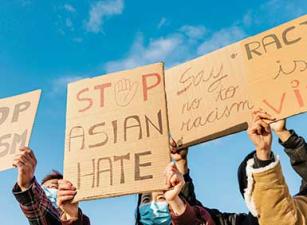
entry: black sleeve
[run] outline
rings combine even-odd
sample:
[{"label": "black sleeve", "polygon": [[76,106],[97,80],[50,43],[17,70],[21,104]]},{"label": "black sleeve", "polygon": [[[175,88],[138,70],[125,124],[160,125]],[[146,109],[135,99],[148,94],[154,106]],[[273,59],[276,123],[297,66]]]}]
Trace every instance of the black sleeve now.
[{"label": "black sleeve", "polygon": [[189,173],[191,171],[187,170],[189,171],[185,174],[184,175],[185,184],[182,189],[180,195],[192,206],[197,205],[202,206],[201,202],[199,202],[196,198],[193,181]]},{"label": "black sleeve", "polygon": [[235,213],[223,213],[216,209],[211,209],[204,207],[200,201],[198,201],[195,194],[193,181],[188,170],[188,173],[184,175],[185,184],[180,194],[182,195],[191,206],[196,205],[203,207],[208,211],[216,225],[258,225],[258,220],[250,214],[240,213],[239,214]]},{"label": "black sleeve", "polygon": [[230,213],[220,212],[219,210],[215,209],[208,209],[206,208],[209,213],[214,221],[215,223],[215,225],[258,225],[258,219],[251,214],[241,213]]},{"label": "black sleeve", "polygon": [[275,158],[273,153],[271,151],[270,159],[268,160],[262,160],[258,159],[256,153],[255,153],[253,157],[254,159],[254,163],[253,168],[257,169],[258,168],[266,167],[267,166],[276,160],[275,159]]},{"label": "black sleeve", "polygon": [[307,145],[304,139],[305,138],[300,137],[292,130],[290,130],[291,135],[288,140],[283,143],[281,140],[279,140],[280,144],[284,146],[284,150],[289,157],[290,157],[290,161],[293,168],[301,177],[304,181],[307,181]]}]

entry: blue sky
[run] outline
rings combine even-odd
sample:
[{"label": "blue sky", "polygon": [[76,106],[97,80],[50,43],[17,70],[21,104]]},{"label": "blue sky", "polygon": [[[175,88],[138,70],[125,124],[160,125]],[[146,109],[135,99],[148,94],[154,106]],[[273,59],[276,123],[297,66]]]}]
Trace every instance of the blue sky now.
[{"label": "blue sky", "polygon": [[[229,1],[225,0],[216,1],[200,0],[154,0],[139,1],[125,0],[78,0],[56,1],[13,0],[0,2],[0,98],[14,95],[39,88],[43,91],[30,145],[35,151],[38,161],[36,176],[39,180],[53,168],[62,171],[66,101],[66,84],[70,81],[155,62],[163,60],[169,67],[265,30],[299,16],[307,13],[307,0],[256,0],[252,1],[238,0]],[[197,196],[206,206],[230,212],[247,212],[238,190],[236,170],[241,160],[253,147],[244,132],[190,148],[189,158],[191,173],[195,181]],[[81,203],[82,210],[91,217],[92,224],[114,225],[121,224],[133,224],[136,196],[128,196],[119,198],[91,201]],[[11,170],[0,173],[0,210],[3,223],[7,225],[22,225],[27,223],[11,193],[11,189],[16,180],[16,170]],[[281,157],[286,179],[293,194],[299,189],[299,179],[290,167],[287,158],[275,140],[274,149]],[[306,114],[289,119],[288,127],[295,128],[300,135],[307,137],[307,130],[305,126],[307,119]]]}]

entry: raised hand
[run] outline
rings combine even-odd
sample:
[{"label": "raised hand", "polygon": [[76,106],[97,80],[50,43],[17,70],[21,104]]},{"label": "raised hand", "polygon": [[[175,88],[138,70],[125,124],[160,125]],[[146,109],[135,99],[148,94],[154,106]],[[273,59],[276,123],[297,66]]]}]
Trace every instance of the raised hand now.
[{"label": "raised hand", "polygon": [[282,119],[284,120],[280,120],[276,122],[270,124],[270,125],[272,129],[276,134],[282,142],[284,142],[288,140],[291,135],[290,131],[288,129],[287,131],[286,124],[286,119]]},{"label": "raised hand", "polygon": [[176,142],[170,136],[170,144],[169,142],[170,149],[171,159],[175,161],[178,169],[182,174],[186,174],[188,171],[187,154],[188,156],[188,148],[178,149],[177,146]]},{"label": "raised hand", "polygon": [[164,196],[170,207],[176,215],[180,215],[183,214],[186,208],[186,204],[183,201],[179,196],[181,190],[185,183],[184,180],[183,176],[178,170],[175,164],[172,161],[167,167],[165,171],[165,173],[166,183],[168,187],[168,191],[165,191]]},{"label": "raised hand", "polygon": [[174,163],[172,161],[167,167],[165,171],[165,175],[166,183],[169,189],[164,194],[165,198],[168,202],[173,201],[178,197],[181,190],[185,183],[183,176],[179,171]]},{"label": "raised hand", "polygon": [[133,82],[128,79],[121,79],[123,80],[119,80],[115,85],[115,98],[117,105],[122,106],[126,106],[130,104],[136,94],[138,86],[138,84],[137,82]]},{"label": "raised hand", "polygon": [[57,204],[59,207],[64,213],[63,215],[65,220],[77,220],[78,218],[78,212],[79,208],[78,207],[78,203],[72,203],[72,201],[75,196],[77,192],[75,187],[72,184],[72,183],[66,180],[59,180],[58,185],[59,183],[58,191]]},{"label": "raised hand", "polygon": [[253,114],[252,122],[249,125],[248,131],[247,132],[249,137],[255,146],[256,147],[256,151],[257,157],[261,160],[267,160],[270,158],[272,141],[272,134],[270,126],[267,122],[263,121],[266,120],[273,121],[272,117],[268,114],[264,112],[255,111]]},{"label": "raised hand", "polygon": [[19,152],[16,156],[13,163],[13,166],[17,168],[18,172],[17,181],[17,183],[21,189],[23,191],[27,190],[31,185],[34,177],[36,165],[37,165],[37,161],[33,152],[30,148],[26,147],[20,147]]}]

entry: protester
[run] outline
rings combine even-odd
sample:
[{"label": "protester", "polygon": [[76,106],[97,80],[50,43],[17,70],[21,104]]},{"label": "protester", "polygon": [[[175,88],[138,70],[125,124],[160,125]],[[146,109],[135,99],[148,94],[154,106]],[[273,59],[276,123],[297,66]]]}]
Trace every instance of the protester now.
[{"label": "protester", "polygon": [[176,161],[177,168],[184,174],[185,183],[180,194],[184,197],[191,206],[196,206],[204,208],[210,215],[216,225],[258,225],[258,220],[252,214],[240,213],[230,213],[220,212],[219,210],[210,208],[204,207],[200,201],[198,201],[195,194],[193,181],[190,175],[190,170],[189,170],[187,157],[188,153],[188,148],[178,149],[175,142],[171,139],[171,155],[172,159]]},{"label": "protester", "polygon": [[[272,133],[271,128],[267,121],[273,121],[271,117],[267,114],[262,112],[256,112],[248,130],[248,135],[256,148],[256,152],[251,154],[247,157],[246,168],[248,179],[247,187],[245,194],[247,205],[253,215],[258,217],[260,225],[303,225],[307,224],[307,196],[303,195],[297,195],[291,198],[287,185],[283,176],[279,158],[273,155],[271,150],[272,144]],[[282,143],[286,148],[286,152],[290,155],[292,164],[297,172],[304,178],[306,177],[306,168],[301,167],[307,164],[305,160],[306,152],[306,145],[302,138],[300,138],[292,131],[287,132],[284,124],[282,123],[277,126],[273,126]]]},{"label": "protester", "polygon": [[76,189],[69,181],[63,180],[63,176],[58,172],[54,171],[43,179],[41,185],[39,185],[35,177],[35,170],[37,161],[33,152],[29,147],[22,147],[19,154],[15,157],[14,164],[18,171],[17,182],[13,188],[13,193],[18,201],[23,212],[31,225],[90,225],[89,218],[82,213],[81,209],[78,208],[78,203],[71,203],[76,193]]},{"label": "protester", "polygon": [[156,192],[139,194],[138,203],[136,213],[136,225],[196,225],[214,225],[213,221],[208,213],[203,207],[197,206],[191,206],[180,194],[181,190],[184,185],[184,180],[183,176],[179,171],[174,162],[172,162],[166,169],[165,174],[168,190],[164,192]]},{"label": "protester", "polygon": [[[293,130],[288,131],[285,126],[285,120],[281,120],[271,124],[272,128],[280,139],[280,143],[285,147],[285,151],[290,158],[291,163],[296,172],[303,178],[301,187],[300,192],[296,195],[305,195],[307,192],[307,187],[305,182],[307,175],[306,167],[307,163],[307,146],[303,138],[297,136]],[[195,205],[202,206],[201,202],[197,200],[195,195],[193,181],[190,175],[188,167],[188,163],[187,159],[188,149],[183,149],[177,152],[176,142],[173,142],[172,158],[176,160],[176,163],[178,167],[184,175],[185,183],[181,193],[191,206]],[[258,225],[259,223],[257,217],[255,217],[250,213],[229,213],[221,212],[217,209],[205,208],[210,214],[216,225]],[[254,152],[247,156],[238,169],[238,179],[239,183],[240,191],[244,198],[244,192],[247,187],[246,162],[254,155]],[[265,114],[266,118],[269,115]]]}]

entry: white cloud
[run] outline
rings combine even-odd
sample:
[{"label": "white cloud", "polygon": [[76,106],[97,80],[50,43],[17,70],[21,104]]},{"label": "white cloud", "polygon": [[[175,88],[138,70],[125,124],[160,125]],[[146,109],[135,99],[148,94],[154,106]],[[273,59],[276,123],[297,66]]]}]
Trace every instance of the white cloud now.
[{"label": "white cloud", "polygon": [[86,78],[85,77],[79,76],[61,76],[51,81],[51,91],[49,92],[51,96],[55,96],[57,95],[64,94],[66,92],[67,86],[68,83],[76,81],[82,79]]},{"label": "white cloud", "polygon": [[147,46],[144,43],[144,39],[142,34],[138,34],[134,42],[128,55],[124,59],[109,62],[104,65],[104,69],[108,72],[114,72],[112,71],[127,69],[143,65],[157,62],[161,61],[174,57],[174,52],[182,43],[182,37],[179,35],[172,35],[168,37],[164,37],[157,39],[151,40]]},{"label": "white cloud", "polygon": [[[228,45],[241,40],[248,36],[248,29],[252,26],[256,26],[265,23],[279,23],[286,19],[293,19],[293,18],[303,14],[307,9],[307,0],[271,0],[255,9],[248,11],[240,20],[235,23],[231,24],[227,27],[214,31],[207,30],[204,26],[198,25],[200,26],[185,25],[181,27],[176,31],[160,38],[152,39],[147,42],[144,39],[142,35],[138,35],[126,56],[119,60],[109,62],[104,65],[104,69],[108,72],[130,68],[160,61],[165,61],[167,67],[184,62],[184,61],[210,52]],[[165,18],[161,18],[157,28],[162,27],[167,22]]]},{"label": "white cloud", "polygon": [[231,26],[231,27],[219,30],[219,31],[213,33],[210,38],[205,41],[199,46],[197,50],[198,54],[205,54],[212,51],[223,47],[227,45],[243,39],[246,35],[245,31],[241,27],[237,26]]},{"label": "white cloud", "polygon": [[246,35],[243,29],[238,26],[232,26],[209,34],[204,26],[198,26],[184,25],[175,32],[160,38],[150,40],[147,44],[144,40],[143,35],[138,35],[133,44],[128,54],[124,58],[106,63],[104,66],[105,72],[111,72],[126,69],[157,62],[164,61],[167,67],[173,66],[200,55],[219,48],[241,39]]},{"label": "white cloud", "polygon": [[180,28],[175,32],[165,36],[155,39],[151,39],[147,44],[144,40],[143,34],[138,34],[126,57],[122,59],[113,61],[107,63],[103,66],[106,72],[111,72],[126,69],[132,68],[138,66],[164,61],[167,67],[172,66],[190,58],[194,57],[196,53],[197,45],[198,41],[204,38],[205,31],[206,31],[205,27],[201,26],[195,26],[187,25]]},{"label": "white cloud", "polygon": [[206,32],[206,28],[203,26],[197,26],[185,25],[180,28],[180,31],[186,34],[189,38],[194,39],[198,39],[203,38],[203,37]]},{"label": "white cloud", "polygon": [[98,33],[102,30],[102,26],[105,18],[116,15],[120,15],[123,11],[124,7],[124,0],[107,0],[103,1],[98,1],[93,4],[92,5],[90,9],[89,16],[89,18],[85,25],[88,32]]},{"label": "white cloud", "polygon": [[65,10],[69,12],[74,13],[76,12],[76,10],[74,6],[70,4],[65,4],[64,7]]}]

